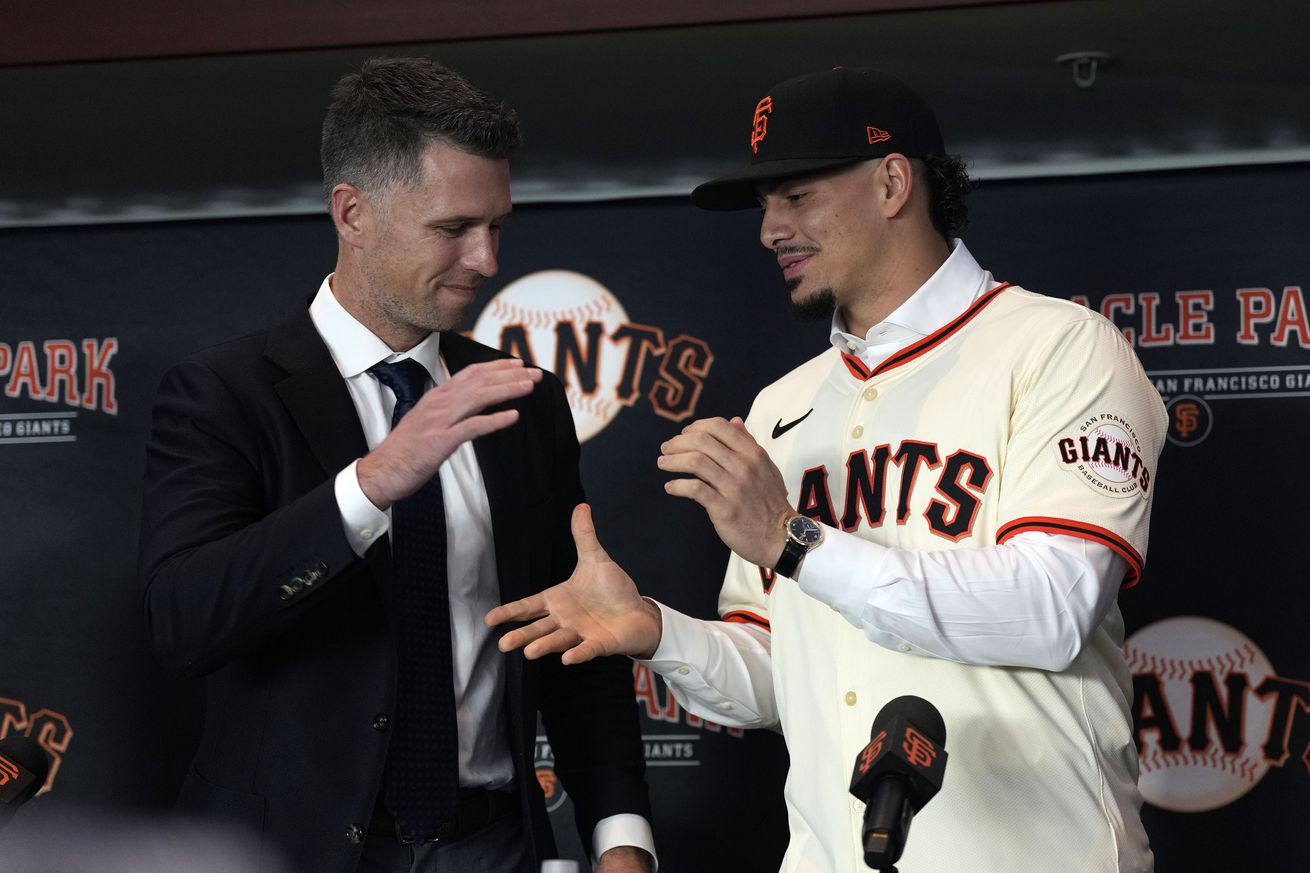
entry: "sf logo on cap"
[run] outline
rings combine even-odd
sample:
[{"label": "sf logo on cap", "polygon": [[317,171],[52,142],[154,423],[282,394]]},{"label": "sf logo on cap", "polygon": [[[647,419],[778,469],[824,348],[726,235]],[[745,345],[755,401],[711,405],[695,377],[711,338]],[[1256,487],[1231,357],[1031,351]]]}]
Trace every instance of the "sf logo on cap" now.
[{"label": "sf logo on cap", "polygon": [[760,100],[755,109],[751,137],[751,145],[753,154],[758,152],[758,146],[763,140],[767,134],[767,125],[768,117],[773,111],[772,101],[769,95]]}]

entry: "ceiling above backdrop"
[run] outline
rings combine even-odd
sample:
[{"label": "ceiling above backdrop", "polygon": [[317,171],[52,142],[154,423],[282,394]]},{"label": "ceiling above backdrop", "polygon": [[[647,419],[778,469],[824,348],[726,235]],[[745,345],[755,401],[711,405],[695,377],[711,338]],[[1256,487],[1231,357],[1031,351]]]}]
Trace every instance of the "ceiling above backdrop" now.
[{"label": "ceiling above backdrop", "polygon": [[[317,133],[332,82],[370,56],[380,53],[434,56],[518,108],[527,143],[513,165],[517,202],[683,195],[698,182],[746,162],[752,107],[774,82],[838,64],[879,66],[911,82],[937,110],[949,148],[970,158],[974,175],[986,179],[1310,160],[1310,67],[1303,59],[1310,27],[1278,0],[1055,0],[1001,3],[972,0],[810,0],[804,17],[775,0],[626,4],[603,0],[560,0],[531,6],[506,0],[463,2],[379,0],[362,12],[341,0],[206,3],[123,0],[119,4],[55,0],[0,12],[0,226],[319,212]],[[1108,53],[1090,88],[1079,87],[1056,56],[1087,51]],[[141,18],[151,7],[171,12],[173,20]]]}]

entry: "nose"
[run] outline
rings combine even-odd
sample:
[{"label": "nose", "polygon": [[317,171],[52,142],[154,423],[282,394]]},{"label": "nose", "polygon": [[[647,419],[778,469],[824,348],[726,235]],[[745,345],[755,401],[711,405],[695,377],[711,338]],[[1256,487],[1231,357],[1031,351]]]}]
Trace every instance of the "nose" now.
[{"label": "nose", "polygon": [[766,248],[774,249],[792,237],[795,230],[784,216],[782,211],[771,196],[765,200],[760,232],[760,241]]},{"label": "nose", "polygon": [[499,229],[482,227],[465,235],[466,245],[461,262],[465,268],[489,278],[499,272],[497,257],[499,241]]}]

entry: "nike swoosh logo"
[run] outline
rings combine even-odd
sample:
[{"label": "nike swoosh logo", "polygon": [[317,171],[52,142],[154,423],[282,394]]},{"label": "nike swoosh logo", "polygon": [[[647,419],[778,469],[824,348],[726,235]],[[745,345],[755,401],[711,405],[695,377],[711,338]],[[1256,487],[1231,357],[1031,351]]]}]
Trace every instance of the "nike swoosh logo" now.
[{"label": "nike swoosh logo", "polygon": [[801,423],[813,412],[813,407],[799,418],[785,425],[782,424],[780,418],[772,431],[772,438],[776,440],[788,431]]}]

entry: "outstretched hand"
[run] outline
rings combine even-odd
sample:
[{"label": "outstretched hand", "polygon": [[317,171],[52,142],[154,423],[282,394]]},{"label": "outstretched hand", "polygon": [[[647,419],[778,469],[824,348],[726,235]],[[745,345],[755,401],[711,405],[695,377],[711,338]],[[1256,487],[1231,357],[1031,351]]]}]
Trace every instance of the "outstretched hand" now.
[{"label": "outstretched hand", "polygon": [[662,635],[662,621],[658,607],[641,597],[630,576],[610,558],[597,539],[589,505],[582,503],[575,508],[570,522],[578,553],[578,564],[569,579],[544,591],[491,610],[484,619],[489,627],[512,621],[527,621],[532,623],[506,633],[498,643],[502,653],[522,647],[527,658],[533,659],[561,651],[563,664],[576,664],[607,655],[627,655],[645,659],[654,654]]}]

